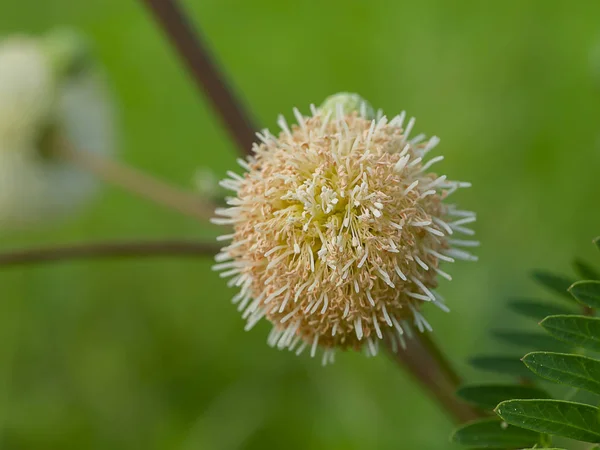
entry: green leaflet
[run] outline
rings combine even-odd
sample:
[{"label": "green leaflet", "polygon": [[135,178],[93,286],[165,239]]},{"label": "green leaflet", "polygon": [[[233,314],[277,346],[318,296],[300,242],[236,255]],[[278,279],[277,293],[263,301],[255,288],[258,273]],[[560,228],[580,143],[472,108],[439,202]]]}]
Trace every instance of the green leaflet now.
[{"label": "green leaflet", "polygon": [[[600,352],[600,318],[593,317],[593,311],[600,308],[600,272],[583,260],[575,260],[575,269],[587,280],[573,283],[569,278],[543,271],[534,271],[533,277],[545,287],[573,301],[560,305],[535,299],[519,298],[509,301],[509,308],[523,316],[537,320],[549,335],[534,332],[502,329],[491,332],[501,342],[536,350],[526,355],[521,362],[513,357],[497,356],[477,356],[470,361],[473,366],[480,369],[523,378],[529,377],[522,371],[524,366],[533,376],[600,395],[600,361],[580,354],[566,353],[576,348]],[[487,419],[464,426],[455,433],[454,441],[473,448],[507,448],[565,450],[552,447],[550,436],[554,436],[600,444],[600,409],[591,405],[567,401],[551,399],[547,392],[530,385],[484,384],[463,386],[457,392],[457,396],[487,411],[497,402],[494,412],[507,423],[516,428],[539,433],[537,442],[526,446],[499,442],[502,436],[494,419]],[[600,237],[594,240],[595,245],[600,249]],[[595,445],[589,450],[600,450],[600,445]],[[585,309],[578,304],[586,305]]]},{"label": "green leaflet", "polygon": [[535,280],[550,290],[563,296],[571,300],[572,298],[567,291],[569,287],[573,284],[573,280],[564,276],[555,274],[545,271],[540,270],[536,270],[531,273]]},{"label": "green leaflet", "polygon": [[518,356],[490,356],[486,355],[484,356],[476,356],[470,359],[469,362],[472,366],[478,369],[508,375],[520,377],[531,378],[531,373],[522,362]]},{"label": "green leaflet", "polygon": [[583,404],[556,400],[509,400],[499,404],[495,411],[498,415],[508,423],[517,426],[521,426],[534,431],[565,437],[577,440],[596,443],[600,441],[600,424],[598,420],[598,408]]},{"label": "green leaflet", "polygon": [[553,337],[543,333],[511,330],[494,330],[490,333],[498,339],[509,344],[531,350],[568,350],[568,346],[562,342]]},{"label": "green leaflet", "polygon": [[569,292],[580,302],[592,308],[600,308],[600,281],[589,280],[587,281],[579,281],[575,283],[569,288]]},{"label": "green leaflet", "polygon": [[549,333],[559,339],[593,351],[600,351],[600,318],[584,316],[566,315],[549,316],[540,323]]},{"label": "green leaflet", "polygon": [[493,410],[499,403],[503,401],[517,398],[522,399],[550,398],[549,394],[541,389],[527,386],[504,384],[483,384],[481,385],[467,385],[460,388],[456,394],[466,401],[484,409],[489,410]]},{"label": "green leaflet", "polygon": [[486,448],[491,449],[500,449],[524,447],[531,447],[540,441],[540,437],[539,433],[513,426],[508,425],[497,418],[489,418],[471,422],[457,429],[452,436],[452,442],[461,444],[467,447],[482,449]]},{"label": "green leaflet", "polygon": [[564,306],[541,301],[534,299],[514,299],[509,302],[508,305],[512,310],[526,317],[539,321],[550,315],[559,315],[576,313],[576,311]]},{"label": "green leaflet", "polygon": [[589,280],[587,279],[596,280],[600,280],[600,273],[594,268],[586,262],[580,259],[576,259],[574,262],[574,266],[579,275],[584,279]]},{"label": "green leaflet", "polygon": [[546,352],[534,352],[526,355],[523,360],[526,366],[538,376],[557,383],[564,384],[579,388],[595,393],[600,394],[600,361],[587,357],[578,355]]}]

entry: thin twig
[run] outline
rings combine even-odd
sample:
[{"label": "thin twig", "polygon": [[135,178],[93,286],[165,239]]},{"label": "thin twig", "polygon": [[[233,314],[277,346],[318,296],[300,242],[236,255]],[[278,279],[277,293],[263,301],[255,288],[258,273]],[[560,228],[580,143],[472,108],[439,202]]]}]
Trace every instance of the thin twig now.
[{"label": "thin twig", "polygon": [[92,173],[105,181],[118,185],[128,191],[166,207],[172,209],[203,222],[212,217],[214,210],[210,203],[202,199],[200,195],[182,190],[134,168],[88,151],[81,151],[72,147],[68,142],[63,142],[55,147],[55,155],[75,165]]},{"label": "thin twig", "polygon": [[203,43],[200,34],[193,26],[183,10],[176,0],[142,0],[165,32],[192,74],[197,84],[209,98],[226,126],[231,136],[244,154],[250,154],[252,145],[255,140],[255,128],[249,115],[227,84],[223,75],[218,69],[208,50]]},{"label": "thin twig", "polygon": [[6,266],[27,265],[54,262],[87,259],[129,258],[144,257],[188,257],[211,256],[220,251],[217,244],[187,240],[157,240],[155,241],[126,241],[120,242],[116,241],[85,243],[20,250],[6,251],[0,254],[0,266]]},{"label": "thin twig", "polygon": [[456,391],[460,384],[460,379],[449,363],[436,345],[427,334],[416,334],[412,339],[408,339],[405,349],[399,348],[394,351],[390,343],[386,340],[386,348],[394,359],[419,383],[433,396],[438,403],[455,422],[459,424],[478,418],[485,417],[483,413],[470,407],[455,395]]}]

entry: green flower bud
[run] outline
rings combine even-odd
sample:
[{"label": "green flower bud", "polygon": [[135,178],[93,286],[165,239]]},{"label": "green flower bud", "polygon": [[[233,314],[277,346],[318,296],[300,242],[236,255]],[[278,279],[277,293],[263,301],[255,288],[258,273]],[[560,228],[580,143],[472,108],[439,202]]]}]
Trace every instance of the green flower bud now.
[{"label": "green flower bud", "polygon": [[372,106],[363,98],[359,95],[355,93],[340,92],[326,98],[320,107],[321,112],[324,114],[335,114],[337,109],[341,104],[342,112],[345,115],[349,114],[353,112],[358,112],[363,117],[367,119],[375,119],[375,112]]}]

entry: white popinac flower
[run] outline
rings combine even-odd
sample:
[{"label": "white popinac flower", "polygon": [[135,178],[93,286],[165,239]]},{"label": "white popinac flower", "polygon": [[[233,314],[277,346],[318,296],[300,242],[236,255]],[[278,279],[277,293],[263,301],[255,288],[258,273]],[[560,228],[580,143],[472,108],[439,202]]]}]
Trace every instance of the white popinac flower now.
[{"label": "white popinac flower", "polygon": [[218,240],[232,240],[217,257],[216,270],[223,270],[221,277],[232,277],[228,285],[241,288],[233,300],[238,306],[250,329],[264,316],[274,325],[268,339],[269,345],[301,352],[308,347],[313,357],[318,347],[324,348],[323,363],[332,362],[336,348],[365,349],[369,355],[377,354],[379,341],[388,338],[392,346],[403,345],[413,323],[419,331],[432,330],[420,311],[425,304],[433,304],[446,311],[442,297],[435,292],[437,275],[450,279],[450,275],[439,268],[440,262],[453,262],[457,259],[476,260],[474,256],[458,247],[476,246],[476,241],[455,238],[457,234],[474,234],[466,225],[475,221],[475,213],[460,210],[444,201],[450,194],[469,183],[454,182],[429,170],[442,156],[429,158],[429,153],[439,142],[439,138],[409,137],[415,122],[413,118],[405,122],[405,113],[388,120],[384,115],[373,121],[364,117],[368,110],[366,102],[353,102],[359,109],[338,97],[334,107],[329,99],[320,110],[311,106],[311,117],[294,110],[298,124],[289,127],[282,116],[278,122],[282,130],[277,138],[266,130],[258,134],[261,143],[254,146],[254,156],[238,162],[247,172],[242,176],[230,171],[222,186],[235,192],[235,196],[227,199],[228,208],[218,209],[215,223],[232,226],[232,231]]},{"label": "white popinac flower", "polygon": [[78,35],[64,31],[56,31],[42,38],[22,36],[8,38],[0,42],[0,228],[12,228],[26,226],[69,214],[87,201],[96,189],[96,183],[92,176],[55,157],[57,146],[70,145],[72,149],[106,154],[114,149],[113,109],[104,78],[89,56],[87,48]]}]

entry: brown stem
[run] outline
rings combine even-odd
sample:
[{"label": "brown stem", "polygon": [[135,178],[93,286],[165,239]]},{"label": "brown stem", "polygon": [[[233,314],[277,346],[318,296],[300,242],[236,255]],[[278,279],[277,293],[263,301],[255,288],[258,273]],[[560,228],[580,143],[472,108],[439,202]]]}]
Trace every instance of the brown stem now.
[{"label": "brown stem", "polygon": [[213,61],[199,34],[187,18],[183,10],[176,0],[143,0],[148,8],[165,32],[192,74],[199,88],[201,88],[211,101],[227,128],[230,134],[244,154],[250,154],[252,145],[255,140],[255,128],[248,113],[236,97]]},{"label": "brown stem", "polygon": [[438,403],[456,423],[463,423],[483,416],[482,413],[472,408],[457,397],[455,393],[460,384],[460,379],[437,346],[427,334],[417,334],[412,339],[408,339],[406,349],[399,348],[394,352],[390,343],[386,340],[386,348],[394,359],[399,363],[402,368],[407,370],[416,381],[421,384],[424,389],[431,394]]},{"label": "brown stem", "polygon": [[216,244],[186,240],[165,240],[163,241],[139,241],[117,242],[101,242],[74,244],[63,246],[7,251],[0,254],[0,266],[8,266],[23,265],[93,258],[98,259],[106,258],[155,257],[186,257],[211,256],[218,252],[219,248]]},{"label": "brown stem", "polygon": [[127,166],[91,152],[74,149],[69,143],[63,142],[55,147],[55,155],[68,161],[75,165],[92,173],[105,181],[118,185],[126,190],[157,203],[204,222],[213,215],[213,208],[198,195],[175,188],[169,184],[161,181],[137,169]]}]

